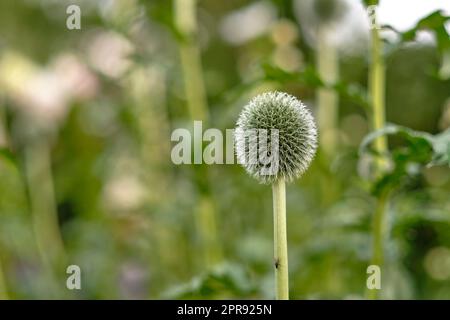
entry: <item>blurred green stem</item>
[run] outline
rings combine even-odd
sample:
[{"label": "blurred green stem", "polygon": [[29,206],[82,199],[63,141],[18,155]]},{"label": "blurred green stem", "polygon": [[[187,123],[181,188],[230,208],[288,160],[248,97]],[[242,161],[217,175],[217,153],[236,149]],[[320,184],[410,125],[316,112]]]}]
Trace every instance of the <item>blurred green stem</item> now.
[{"label": "blurred green stem", "polygon": [[179,42],[180,57],[183,75],[187,103],[191,118],[197,120],[202,120],[207,122],[209,117],[205,90],[205,86],[202,74],[202,70],[200,50],[197,40],[197,31],[198,29],[196,15],[196,8],[197,0],[175,0],[175,22],[182,39]]},{"label": "blurred green stem", "polygon": [[39,252],[42,259],[46,267],[54,273],[58,270],[58,266],[63,262],[64,254],[63,242],[59,227],[55,201],[53,181],[51,172],[50,153],[48,142],[43,140],[31,142],[25,147],[24,160],[26,177],[30,201],[34,231]]},{"label": "blurred green stem", "polygon": [[[371,63],[369,71],[369,81],[372,110],[372,130],[377,131],[385,126],[385,66],[383,54],[383,45],[378,29],[374,26],[371,30]],[[374,216],[372,231],[373,243],[372,259],[371,264],[382,267],[383,259],[383,250],[385,223],[385,214],[388,198],[387,192],[383,192],[378,196],[376,210]],[[380,176],[385,167],[386,163],[383,157],[387,150],[387,140],[386,136],[381,136],[374,141],[374,149],[377,154],[376,165],[376,175]],[[369,290],[368,294],[368,298],[373,299],[377,299],[379,294],[378,290]]]},{"label": "blurred green stem", "polygon": [[204,254],[204,259],[208,266],[212,266],[217,263],[221,261],[222,255],[220,245],[217,241],[216,224],[215,217],[216,219],[214,203],[211,196],[204,195],[200,200],[198,212],[198,222],[204,224],[198,227],[203,231],[202,238],[202,243]]},{"label": "blurred green stem", "polygon": [[8,293],[6,285],[6,281],[4,275],[2,263],[2,259],[0,259],[0,300],[5,300],[9,299]]},{"label": "blurred green stem", "polygon": [[6,118],[6,112],[5,108],[2,103],[2,97],[0,93],[0,147],[7,147],[8,145],[7,129]]},{"label": "blurred green stem", "polygon": [[[318,118],[320,145],[325,154],[332,155],[335,151],[338,144],[337,125],[338,127],[338,96],[334,89],[327,88],[319,88],[317,92]],[[318,33],[318,47],[316,51],[317,68],[319,75],[326,85],[333,85],[338,79],[339,68],[338,53],[336,47],[327,40],[328,26],[320,26]]]},{"label": "blurred green stem", "polygon": [[[200,51],[197,39],[198,28],[196,14],[196,10],[197,0],[174,0],[175,22],[177,28],[181,36],[179,43],[180,59],[183,74],[185,95],[186,95],[188,110],[192,121],[202,120],[205,125],[209,122],[209,116],[205,86],[203,76]],[[202,197],[198,206],[197,223],[203,248],[206,266],[210,267],[221,260],[222,252],[218,239],[217,234],[216,216],[214,202],[210,199],[210,195],[206,192]],[[204,174],[208,177],[207,167]],[[198,169],[197,174],[202,171]],[[210,205],[203,205],[208,202]]]},{"label": "blurred green stem", "polygon": [[[369,78],[370,94],[372,109],[372,130],[377,131],[385,126],[385,65],[383,55],[383,44],[379,34],[379,30],[374,27],[371,31],[371,64],[369,68]],[[387,150],[387,137],[384,135],[375,140],[374,144],[374,148],[378,155],[377,158],[377,171],[382,170],[385,164],[385,163],[381,157]]]},{"label": "blurred green stem", "polygon": [[[377,199],[376,210],[373,218],[372,235],[372,254],[371,265],[375,265],[382,269],[384,257],[384,241],[386,233],[386,216],[388,200],[389,197],[387,192],[383,192]],[[377,299],[379,296],[379,291],[381,290],[375,289],[367,290],[367,298],[373,300]]]},{"label": "blurred green stem", "polygon": [[276,293],[276,300],[289,300],[288,262],[287,234],[286,213],[286,203],[285,182],[283,178],[279,178],[276,182],[274,182],[272,187],[273,195],[274,234],[274,251],[275,271]]}]

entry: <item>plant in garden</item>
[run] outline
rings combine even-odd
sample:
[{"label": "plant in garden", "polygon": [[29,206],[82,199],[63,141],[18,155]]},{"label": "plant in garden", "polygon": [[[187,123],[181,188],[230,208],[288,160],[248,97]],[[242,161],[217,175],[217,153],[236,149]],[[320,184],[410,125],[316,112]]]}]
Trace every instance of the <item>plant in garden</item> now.
[{"label": "plant in garden", "polygon": [[[371,43],[369,73],[369,80],[368,78],[371,112],[372,130],[378,130],[385,125],[385,66],[383,52],[383,45],[378,28],[372,27],[371,32]],[[387,208],[388,195],[387,190],[377,194],[377,203],[375,213],[373,219],[372,235],[373,239],[372,252],[372,259],[371,264],[381,266],[383,262],[383,240],[386,206]],[[380,136],[374,142],[374,148],[379,155],[384,154],[387,149],[387,142],[386,137]],[[376,158],[376,169],[377,173],[381,173],[385,164],[382,157]],[[377,291],[373,290],[369,292],[369,297],[373,299],[377,297]],[[374,14],[376,20],[376,11]]]},{"label": "plant in garden", "polygon": [[339,81],[339,60],[340,56],[357,53],[366,41],[366,29],[361,16],[365,16],[361,5],[351,1],[345,0],[296,0],[293,5],[300,25],[306,38],[315,49],[315,61],[317,73],[324,85],[317,88],[316,97],[318,126],[321,133],[319,144],[326,155],[333,155],[339,144],[337,131],[339,116],[339,92],[332,87]]},{"label": "plant in garden", "polygon": [[[372,236],[372,253],[371,264],[382,267],[384,258],[384,241],[387,234],[386,225],[386,215],[390,194],[404,178],[411,175],[411,164],[431,165],[436,162],[429,162],[433,159],[445,157],[445,151],[440,150],[442,142],[446,138],[448,145],[448,134],[443,134],[443,138],[439,136],[433,137],[425,133],[420,133],[404,127],[392,125],[386,125],[385,95],[386,89],[386,73],[384,44],[378,27],[372,26],[371,31],[371,40],[369,74],[368,80],[371,127],[374,132],[368,135],[361,145],[361,153],[368,148],[369,143],[373,144],[372,150],[374,157],[374,176],[373,193],[377,199],[376,209],[373,217]],[[438,47],[445,61],[446,48],[450,48],[450,40],[443,24],[449,19],[438,12],[436,12],[418,22],[417,26],[401,34],[401,41],[396,45],[401,45],[407,41],[414,40],[417,31],[421,29],[429,29],[436,33],[438,41]],[[393,151],[391,160],[387,158],[388,148],[387,134],[402,134],[409,143],[407,148]],[[369,290],[367,297],[375,300],[378,296],[377,290]],[[379,0],[364,0],[367,6],[378,6]],[[446,66],[441,66],[440,75],[442,77]],[[376,21],[376,9],[372,18]],[[429,156],[432,151],[434,155]]]},{"label": "plant in garden", "polygon": [[[437,165],[446,166],[450,166],[450,129],[434,136],[425,132],[415,131],[409,128],[393,124],[389,124],[384,127],[367,135],[361,144],[359,152],[361,156],[369,154],[374,155],[378,160],[381,156],[385,163],[389,163],[389,168],[383,171],[383,173],[376,176],[372,184],[372,193],[377,199],[377,207],[374,218],[374,227],[372,232],[374,233],[372,264],[382,265],[383,261],[384,243],[389,234],[386,224],[385,213],[389,198],[391,194],[406,184],[414,177],[420,174],[422,169]],[[395,148],[389,152],[387,150],[382,154],[378,153],[376,145],[371,146],[375,140],[381,137],[387,139],[387,135],[395,135],[403,138],[404,142],[401,146]],[[378,297],[375,289],[368,292],[368,298],[375,299]]]},{"label": "plant in garden", "polygon": [[[180,60],[184,84],[184,89],[190,118],[194,121],[199,120],[209,123],[209,114],[201,58],[200,48],[197,41],[198,29],[198,25],[196,16],[197,10],[197,0],[174,0],[174,21],[179,37],[179,48]],[[209,176],[207,167],[202,167],[195,171],[199,187],[202,193],[200,202],[197,209],[197,216],[196,220],[200,235],[200,240],[203,247],[204,264],[209,267],[222,260],[222,250],[218,240],[216,220],[216,210],[215,205],[209,193],[204,191],[210,187],[200,185],[202,180],[202,175]],[[209,182],[202,182],[206,184]]]},{"label": "plant in garden", "polygon": [[[49,274],[56,273],[66,256],[58,219],[51,166],[51,144],[58,127],[65,117],[69,108],[69,102],[72,97],[65,85],[69,88],[74,84],[65,82],[65,78],[57,72],[56,67],[50,67],[46,69],[40,69],[27,58],[15,52],[7,52],[0,63],[0,82],[6,95],[14,104],[14,113],[16,117],[16,127],[21,126],[26,129],[11,131],[16,141],[16,148],[21,149],[22,163],[32,217],[37,246],[43,263]],[[15,78],[8,77],[9,74],[17,74]]]},{"label": "plant in garden", "polygon": [[[236,152],[239,161],[250,175],[260,182],[266,184],[272,184],[273,196],[274,236],[274,247],[276,294],[276,299],[289,299],[287,234],[286,227],[286,206],[285,181],[289,182],[299,177],[306,171],[314,157],[317,146],[317,131],[313,117],[303,103],[289,94],[278,92],[269,92],[257,96],[246,105],[241,113],[237,122],[236,134]],[[263,171],[267,166],[267,161],[248,161],[251,154],[255,149],[259,156],[270,157],[278,162],[277,169],[269,173]],[[271,135],[267,134],[264,139],[252,140],[247,144],[248,133],[253,130],[274,130],[278,133],[276,139]],[[278,144],[275,148],[272,144]]]}]

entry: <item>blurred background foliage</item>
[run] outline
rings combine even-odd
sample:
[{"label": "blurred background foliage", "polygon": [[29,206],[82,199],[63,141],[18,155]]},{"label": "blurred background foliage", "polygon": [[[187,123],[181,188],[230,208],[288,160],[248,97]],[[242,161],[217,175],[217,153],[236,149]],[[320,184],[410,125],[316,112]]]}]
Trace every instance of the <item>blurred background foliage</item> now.
[{"label": "blurred background foliage", "polygon": [[[6,0],[0,1],[0,299],[73,298],[96,299],[199,298],[273,298],[271,188],[254,182],[239,165],[174,165],[170,159],[172,130],[182,127],[192,128],[193,120],[204,120],[203,128],[232,129],[242,107],[255,93],[278,89],[295,95],[306,103],[319,120],[321,146],[312,167],[300,180],[288,185],[287,198],[291,299],[364,299],[368,266],[371,255],[371,223],[376,204],[377,190],[390,186],[387,221],[389,230],[382,273],[382,297],[390,299],[450,299],[450,173],[449,164],[450,90],[448,16],[436,11],[405,31],[386,25],[381,32],[385,41],[387,122],[397,124],[371,134],[370,103],[367,92],[369,63],[369,20],[360,0],[230,0],[226,1],[164,0],[100,0],[96,1]],[[375,181],[370,168],[374,155],[369,143],[382,134],[389,134],[388,172]],[[82,291],[68,291],[65,286],[67,265],[76,264],[82,269]],[[66,29],[66,7],[77,3],[81,9],[81,30]]]}]

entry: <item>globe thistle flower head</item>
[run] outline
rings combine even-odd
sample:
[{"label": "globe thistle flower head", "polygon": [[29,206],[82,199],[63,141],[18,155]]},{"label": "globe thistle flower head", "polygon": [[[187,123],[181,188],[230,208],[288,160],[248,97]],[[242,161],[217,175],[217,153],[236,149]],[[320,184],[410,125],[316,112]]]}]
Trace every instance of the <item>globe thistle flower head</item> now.
[{"label": "globe thistle flower head", "polygon": [[[257,96],[244,107],[237,121],[235,133],[235,146],[238,160],[250,175],[262,183],[272,183],[279,178],[283,178],[289,182],[299,177],[306,171],[314,157],[317,147],[317,130],[313,117],[304,104],[296,98],[288,94],[280,92],[268,92]],[[251,161],[250,157],[254,153],[258,155],[257,161]],[[276,161],[275,170],[267,170],[269,165],[273,168],[274,161]],[[252,133],[258,132],[258,136],[252,139]]]}]

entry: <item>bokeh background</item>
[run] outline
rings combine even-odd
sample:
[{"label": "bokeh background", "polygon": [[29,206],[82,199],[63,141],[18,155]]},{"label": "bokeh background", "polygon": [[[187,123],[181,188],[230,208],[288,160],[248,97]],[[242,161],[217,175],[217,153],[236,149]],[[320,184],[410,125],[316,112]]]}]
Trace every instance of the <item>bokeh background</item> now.
[{"label": "bokeh background", "polygon": [[[191,128],[194,120],[202,120],[204,128],[232,129],[242,107],[257,93],[272,90],[284,90],[303,100],[319,121],[321,145],[310,170],[299,180],[287,186],[288,233],[291,299],[364,299],[366,292],[366,269],[372,257],[372,219],[377,202],[369,170],[369,156],[357,151],[364,137],[372,131],[367,93],[370,58],[370,18],[361,0],[198,0],[101,0],[91,1],[1,0],[0,5],[0,299],[82,298],[86,299],[273,298],[273,236],[271,188],[253,181],[239,165],[174,165],[171,160],[171,132],[177,128]],[[424,1],[381,0],[378,16],[386,46],[386,121],[435,135],[450,127],[450,86],[449,3],[445,1]],[[381,297],[389,299],[450,299],[450,169],[445,163],[433,166],[408,166],[401,183],[389,194]],[[82,290],[66,290],[66,266],[73,264],[81,266]],[[72,3],[81,7],[81,30],[68,30],[66,8]],[[394,137],[390,142],[390,150],[413,147]],[[440,14],[419,24],[419,20],[440,9]]]}]

